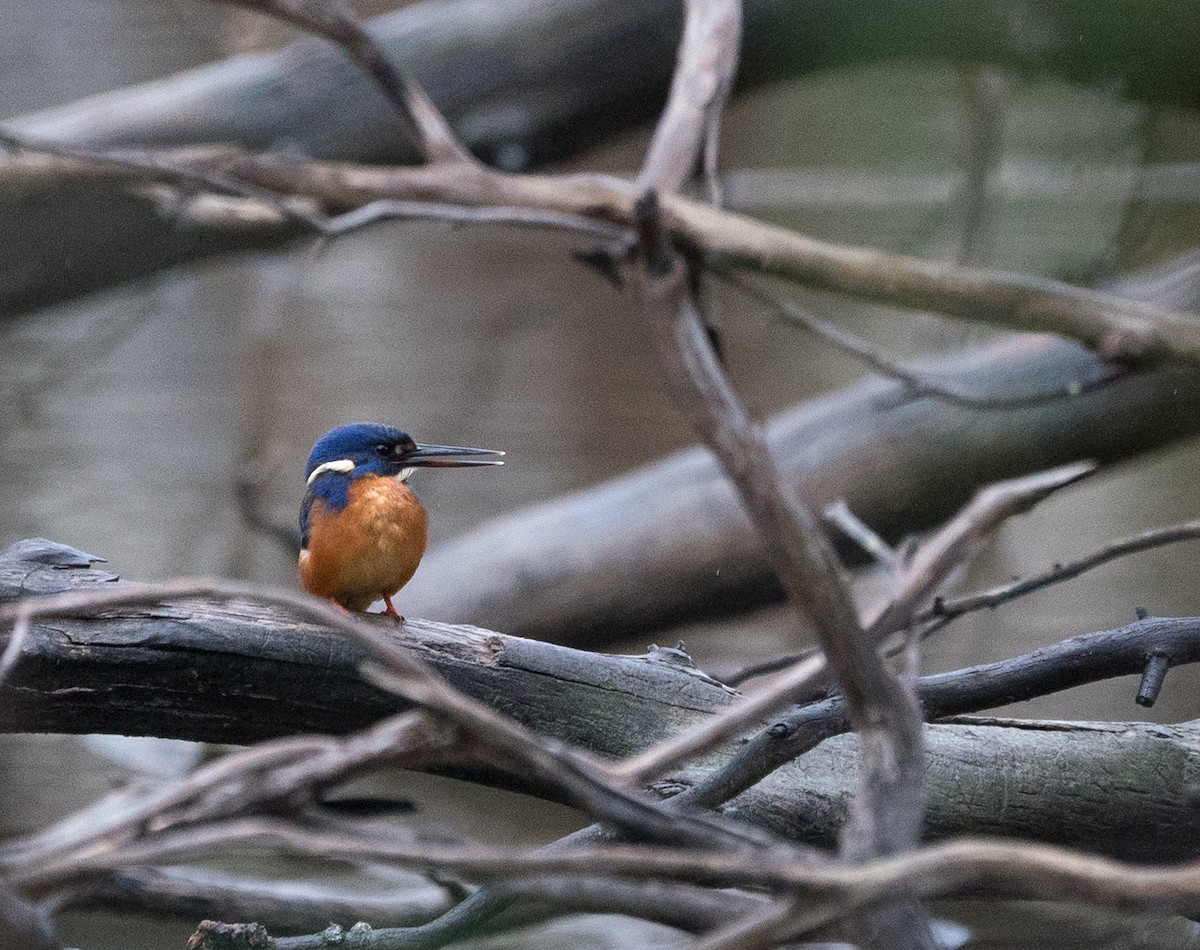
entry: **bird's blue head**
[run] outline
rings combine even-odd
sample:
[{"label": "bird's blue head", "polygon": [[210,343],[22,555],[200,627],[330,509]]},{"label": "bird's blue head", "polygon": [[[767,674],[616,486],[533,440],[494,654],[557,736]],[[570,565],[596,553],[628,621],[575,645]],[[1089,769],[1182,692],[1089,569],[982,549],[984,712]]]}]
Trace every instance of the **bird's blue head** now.
[{"label": "bird's blue head", "polygon": [[[394,427],[378,423],[363,422],[343,425],[330,430],[320,437],[311,450],[306,467],[308,491],[304,510],[306,514],[313,498],[320,498],[330,509],[339,510],[347,504],[349,483],[354,479],[369,475],[396,478],[404,482],[414,469],[420,467],[466,467],[504,464],[498,459],[504,452],[470,447],[418,444],[406,433]],[[470,456],[492,456],[483,459]]]},{"label": "bird's blue head", "polygon": [[344,476],[345,480],[369,474],[388,476],[396,475],[401,468],[394,460],[399,450],[415,448],[416,444],[409,435],[394,427],[378,423],[363,422],[339,426],[324,433],[314,445],[307,460],[305,476],[309,486],[329,476]]}]

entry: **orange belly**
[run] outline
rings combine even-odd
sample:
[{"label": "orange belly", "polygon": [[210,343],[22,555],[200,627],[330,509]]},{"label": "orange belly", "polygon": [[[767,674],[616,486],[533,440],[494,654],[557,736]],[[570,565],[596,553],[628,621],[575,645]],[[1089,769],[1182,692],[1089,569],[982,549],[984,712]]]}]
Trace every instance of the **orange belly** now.
[{"label": "orange belly", "polygon": [[427,518],[424,508],[408,486],[393,479],[380,476],[362,476],[349,485],[347,505],[339,511],[329,511],[319,499],[314,502],[310,514],[308,547],[300,553],[299,570],[305,589],[317,596],[331,598],[350,610],[366,610],[370,604],[394,593],[407,583],[416,570],[427,544]]}]

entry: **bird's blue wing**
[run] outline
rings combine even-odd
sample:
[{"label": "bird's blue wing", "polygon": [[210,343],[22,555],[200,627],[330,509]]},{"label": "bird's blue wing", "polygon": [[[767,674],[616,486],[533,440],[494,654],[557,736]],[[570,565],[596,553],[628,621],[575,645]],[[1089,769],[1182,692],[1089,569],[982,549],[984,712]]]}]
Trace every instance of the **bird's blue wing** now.
[{"label": "bird's blue wing", "polygon": [[302,502],[300,513],[299,523],[301,540],[301,550],[308,549],[310,530],[310,517],[312,505],[316,495],[310,490],[306,492]]}]

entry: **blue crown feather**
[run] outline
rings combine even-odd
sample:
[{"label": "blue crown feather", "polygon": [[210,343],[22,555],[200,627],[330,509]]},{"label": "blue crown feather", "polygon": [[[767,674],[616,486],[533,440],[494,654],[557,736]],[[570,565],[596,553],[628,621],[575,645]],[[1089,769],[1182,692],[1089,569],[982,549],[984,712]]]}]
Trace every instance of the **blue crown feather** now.
[{"label": "blue crown feather", "polygon": [[388,464],[376,453],[376,447],[409,439],[406,433],[394,427],[379,423],[361,422],[339,426],[328,431],[317,440],[308,457],[305,472],[306,481],[320,465],[345,459],[354,463],[354,468],[347,472],[326,471],[308,487],[300,510],[301,546],[308,546],[311,510],[314,501],[319,498],[327,509],[335,512],[344,509],[348,501],[348,491],[352,479],[369,474],[390,475]]}]

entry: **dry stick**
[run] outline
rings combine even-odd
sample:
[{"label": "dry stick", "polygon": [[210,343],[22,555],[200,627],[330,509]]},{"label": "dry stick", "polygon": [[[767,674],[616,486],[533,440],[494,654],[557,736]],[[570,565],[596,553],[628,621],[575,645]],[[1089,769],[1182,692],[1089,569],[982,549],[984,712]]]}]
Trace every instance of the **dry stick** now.
[{"label": "dry stick", "polygon": [[[1045,472],[993,484],[979,491],[968,505],[921,546],[895,582],[895,591],[887,604],[874,616],[867,629],[867,638],[877,649],[895,646],[887,641],[894,635],[904,633],[914,622],[915,616],[949,574],[970,558],[981,543],[1010,517],[1026,511],[1056,491],[1074,483],[1094,471],[1095,464],[1088,462],[1064,466]],[[684,801],[716,805],[745,790],[831,733],[814,733],[819,738],[787,758],[780,758],[787,744],[776,740],[781,736],[774,723],[749,742],[725,767],[685,795]],[[798,662],[792,670],[813,669],[812,679],[824,669],[821,655],[817,653]],[[785,723],[792,716],[804,715],[802,707],[779,719]],[[774,683],[768,690],[773,696],[781,693]],[[662,755],[661,762],[674,757]],[[790,669],[787,676],[795,678]]]},{"label": "dry stick", "polygon": [[1015,409],[1063,398],[1073,398],[1121,379],[1129,373],[1129,368],[1116,361],[1111,363],[1108,373],[1085,384],[1072,380],[1038,392],[1017,393],[1007,396],[994,396],[953,387],[913,368],[904,365],[885,355],[860,338],[829,321],[822,319],[797,303],[770,294],[754,283],[725,268],[714,268],[713,272],[723,281],[770,308],[787,324],[806,330],[836,347],[880,375],[899,381],[905,385],[907,398],[930,397],[942,400],[950,404],[976,409]]},{"label": "dry stick", "polygon": [[[322,214],[305,206],[312,203],[281,195],[268,188],[260,187],[222,169],[222,164],[238,153],[236,149],[217,146],[207,148],[166,151],[148,150],[108,150],[66,146],[27,137],[0,126],[0,146],[17,153],[28,153],[60,160],[68,174],[83,174],[89,168],[109,173],[116,172],[128,175],[150,176],[154,181],[168,181],[175,185],[204,189],[249,200],[273,211],[280,220],[293,222],[324,235],[329,220]],[[192,157],[199,150],[200,157]]]},{"label": "dry stick", "polygon": [[[700,313],[687,267],[662,232],[657,192],[676,193],[702,164],[711,172],[716,162],[717,124],[736,71],[742,14],[740,0],[688,0],[686,23],[667,107],[658,123],[638,181],[647,194],[635,207],[640,252],[627,269],[675,403],[723,466],[765,544],[769,557],[791,600],[814,625],[823,650],[847,696],[861,740],[860,781],[842,842],[843,852],[859,859],[906,848],[916,843],[921,821],[921,789],[924,764],[920,712],[908,691],[890,674],[859,628],[856,611],[816,519],[786,486],[768,453],[761,430],[751,422],[724,373]],[[931,945],[928,924],[919,910],[886,943],[902,940],[912,947]],[[777,907],[762,912],[777,915]]]},{"label": "dry stick", "polygon": [[220,0],[225,3],[254,10],[290,23],[338,44],[376,84],[393,104],[409,137],[426,163],[476,164],[474,158],[458,140],[440,111],[420,86],[407,77],[389,60],[387,52],[366,30],[345,0]]},{"label": "dry stick", "polygon": [[901,553],[888,544],[878,533],[856,516],[842,498],[826,506],[822,513],[823,520],[840,531],[873,560],[894,572],[901,566]]},{"label": "dry stick", "polygon": [[847,694],[857,727],[863,730],[864,768],[848,837],[861,836],[865,854],[906,847],[915,841],[919,826],[922,760],[919,710],[863,639],[855,609],[814,517],[784,484],[767,451],[760,429],[751,422],[724,374],[697,313],[685,266],[661,232],[656,189],[675,192],[695,171],[711,125],[717,122],[735,72],[742,9],[736,0],[690,0],[668,106],[660,118],[638,182],[650,190],[637,207],[642,259],[628,268],[675,402],[722,464],[764,541],[770,558],[794,605],[814,623],[824,652]]},{"label": "dry stick", "polygon": [[762,842],[764,836],[704,817],[669,815],[639,795],[617,787],[602,764],[583,752],[543,738],[454,689],[428,666],[398,648],[376,624],[340,610],[316,598],[266,586],[219,581],[186,579],[137,589],[78,592],[25,600],[0,609],[0,622],[138,603],[153,603],[192,596],[210,596],[223,599],[248,598],[286,609],[354,637],[380,665],[373,673],[378,683],[451,723],[476,740],[479,747],[511,765],[517,762],[557,786],[567,799],[599,820],[654,839],[743,845],[748,841]]},{"label": "dry stick", "polygon": [[[1200,899],[1200,861],[1157,869],[1087,854],[1060,847],[1005,840],[961,838],[854,865],[828,860],[798,860],[784,850],[753,852],[625,845],[598,845],[566,851],[382,841],[321,832],[310,833],[289,824],[258,819],[190,829],[118,853],[96,853],[81,860],[79,874],[118,868],[126,858],[140,864],[184,854],[199,854],[235,842],[258,842],[303,855],[335,855],[340,858],[384,860],[401,867],[426,868],[478,878],[557,874],[576,876],[617,875],[635,880],[718,881],[727,886],[763,887],[829,902],[831,918],[900,891],[925,897],[961,892],[964,888],[990,887],[998,896],[1078,901],[1099,906],[1191,910]],[[382,947],[383,943],[364,942],[361,946]]]},{"label": "dry stick", "polygon": [[203,868],[180,866],[145,867],[124,866],[115,875],[60,889],[39,903],[53,915],[72,910],[94,910],[191,919],[267,921],[271,926],[296,932],[322,929],[332,921],[371,920],[375,926],[413,926],[444,913],[456,898],[445,892],[415,889],[408,872],[387,870],[376,862],[365,869],[377,885],[394,885],[394,890],[365,893],[361,883],[342,886],[227,874]]},{"label": "dry stick", "polygon": [[[1005,603],[1049,586],[1073,579],[1096,567],[1123,556],[1183,541],[1200,539],[1200,521],[1186,521],[1149,530],[1128,538],[1110,542],[1097,550],[1065,564],[1057,563],[1044,572],[987,590],[955,598],[934,597],[931,605],[918,612],[916,622],[929,625],[921,631],[923,639],[965,614],[986,609],[993,609]],[[729,685],[737,686],[753,678],[779,671],[811,658],[815,651],[810,651],[749,666],[722,680]],[[846,528],[839,520],[839,527]]]},{"label": "dry stick", "polygon": [[1096,551],[1065,564],[1055,564],[1045,572],[985,591],[953,599],[936,599],[933,605],[919,615],[918,620],[929,621],[940,619],[951,620],[974,611],[992,608],[1045,587],[1071,579],[1117,558],[1169,544],[1190,540],[1200,539],[1200,520],[1192,520],[1148,530],[1132,537],[1110,542]]},{"label": "dry stick", "polygon": [[[1131,359],[1173,356],[1200,362],[1200,324],[1189,316],[1110,294],[1043,278],[965,267],[826,242],[675,195],[662,196],[663,225],[687,247],[731,263],[786,277],[809,286],[883,304],[936,312],[950,317],[1026,331],[1055,333],[1073,338],[1110,357]],[[498,204],[576,213],[629,226],[634,224],[634,206],[641,195],[633,183],[604,174],[512,175],[476,168],[468,175],[456,175],[446,168],[390,168],[264,156],[247,158],[237,164],[238,175],[289,194],[302,194],[348,210],[384,197],[482,205]]]},{"label": "dry stick", "polygon": [[718,133],[721,114],[728,96],[736,69],[742,29],[741,3],[734,0],[686,0],[686,18],[676,66],[666,108],[660,118],[637,181],[642,189],[653,188],[663,193],[677,193],[693,178],[702,165],[715,165],[715,139]]},{"label": "dry stick", "polygon": [[[920,712],[911,695],[889,672],[860,629],[854,607],[840,579],[834,558],[813,516],[785,486],[766,449],[761,430],[751,422],[728,383],[691,304],[684,264],[655,240],[656,209],[652,200],[647,202],[643,232],[644,267],[632,267],[632,280],[675,402],[720,461],[758,530],[769,560],[795,605],[814,623],[824,654],[847,696],[862,747],[859,785],[843,841],[843,850],[853,857],[895,852],[916,843],[920,827],[923,760]],[[929,944],[928,927],[919,917],[895,933],[914,947]]]},{"label": "dry stick", "polygon": [[[823,241],[675,195],[664,195],[661,201],[664,225],[686,246],[715,260],[781,276],[808,286],[881,304],[938,313],[947,317],[1023,331],[1052,333],[1074,339],[1110,358],[1125,360],[1177,358],[1200,363],[1200,322],[1185,314],[1045,278],[957,266]],[[243,155],[225,169],[245,185],[255,184],[272,192],[271,202],[285,217],[298,219],[320,233],[326,224],[308,219],[286,199],[304,197],[347,212],[383,200],[410,201],[458,208],[475,207],[519,209],[525,213],[552,212],[574,218],[605,222],[626,229],[634,227],[634,206],[641,194],[632,182],[600,174],[512,175],[477,166],[464,173],[462,166],[381,167],[270,155]],[[147,166],[137,169],[140,179],[178,181],[186,170]],[[88,169],[78,165],[63,173],[82,178]],[[230,214],[230,224],[243,226],[244,215]],[[96,168],[96,177],[108,177],[107,170]],[[527,223],[514,212],[513,223]]]},{"label": "dry stick", "polygon": [[[86,177],[101,169],[116,180],[140,181],[151,175],[154,181],[179,187],[208,189],[204,197],[223,196],[218,214],[235,219],[241,227],[251,222],[299,224],[326,239],[345,236],[372,225],[391,220],[431,220],[463,225],[506,224],[553,230],[564,230],[616,244],[630,239],[631,230],[579,214],[533,208],[467,205],[418,201],[378,200],[332,217],[306,206],[312,200],[290,198],[247,182],[220,167],[239,151],[230,147],[219,146],[173,150],[111,150],[66,146],[34,139],[0,128],[0,145],[13,151],[17,159],[34,156],[46,173],[45,162],[52,162],[60,175]],[[206,204],[197,198],[172,212],[184,224],[205,213]]]},{"label": "dry stick", "polygon": [[[1085,634],[1014,657],[951,672],[922,677],[915,686],[927,719],[934,720],[1020,702],[1084,684],[1123,675],[1145,673],[1154,663],[1170,667],[1200,661],[1200,621],[1194,618],[1148,618],[1118,629]],[[793,709],[773,720],[770,727],[751,739],[725,765],[673,799],[682,806],[717,807],[829,738],[851,728],[845,700],[838,695]]]},{"label": "dry stick", "polygon": [[138,787],[116,793],[97,806],[71,816],[37,835],[4,843],[0,848],[0,866],[9,878],[27,885],[49,865],[70,863],[73,856],[100,848],[110,849],[131,843],[135,839],[181,827],[265,811],[297,810],[315,799],[318,792],[382,761],[430,757],[450,745],[450,738],[431,725],[425,712],[407,712],[384,720],[361,732],[347,737],[301,736],[261,743],[208,764],[185,777],[148,790]]}]

